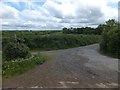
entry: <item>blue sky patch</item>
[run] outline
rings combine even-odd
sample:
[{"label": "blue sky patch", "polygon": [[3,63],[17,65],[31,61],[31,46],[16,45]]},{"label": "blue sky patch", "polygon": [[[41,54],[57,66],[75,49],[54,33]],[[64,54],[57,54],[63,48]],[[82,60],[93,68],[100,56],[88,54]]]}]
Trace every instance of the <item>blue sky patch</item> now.
[{"label": "blue sky patch", "polygon": [[113,8],[118,8],[118,3],[113,3],[111,2],[106,5]]},{"label": "blue sky patch", "polygon": [[39,5],[37,6],[41,6],[46,2],[34,2],[34,4]]},{"label": "blue sky patch", "polygon": [[13,7],[18,10],[21,11],[25,9],[27,4],[24,2],[16,2],[18,3],[14,2],[5,2],[3,3],[9,6]]}]

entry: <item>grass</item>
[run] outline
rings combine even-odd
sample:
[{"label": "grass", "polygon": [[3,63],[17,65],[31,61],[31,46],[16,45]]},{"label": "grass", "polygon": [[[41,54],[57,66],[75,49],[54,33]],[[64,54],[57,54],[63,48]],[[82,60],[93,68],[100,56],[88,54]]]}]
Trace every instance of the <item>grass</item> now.
[{"label": "grass", "polygon": [[41,55],[36,55],[36,56],[32,58],[27,60],[25,59],[19,58],[13,61],[14,60],[8,61],[4,61],[3,66],[2,65],[3,69],[2,73],[3,77],[7,78],[18,75],[22,74],[32,69],[36,66],[42,64],[46,61],[48,61],[46,57]]},{"label": "grass", "polygon": [[[45,60],[45,62],[47,62],[51,60],[53,60],[54,57],[52,56],[47,55],[47,57],[45,54],[45,56],[41,53],[39,49],[35,50],[31,50],[32,53],[33,51],[32,55],[35,56],[42,56]],[[34,55],[34,53],[35,53],[35,54]]]}]

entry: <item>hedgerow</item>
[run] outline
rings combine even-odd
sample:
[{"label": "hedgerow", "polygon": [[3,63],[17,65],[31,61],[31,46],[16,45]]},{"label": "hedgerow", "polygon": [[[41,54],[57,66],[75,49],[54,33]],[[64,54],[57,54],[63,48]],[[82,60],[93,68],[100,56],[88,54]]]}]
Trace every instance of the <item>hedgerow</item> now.
[{"label": "hedgerow", "polygon": [[104,53],[114,57],[120,58],[120,29],[118,27],[119,23],[116,21],[112,19],[112,20],[107,21],[106,24],[103,25],[104,30],[102,35],[102,39],[100,45],[100,50]]}]

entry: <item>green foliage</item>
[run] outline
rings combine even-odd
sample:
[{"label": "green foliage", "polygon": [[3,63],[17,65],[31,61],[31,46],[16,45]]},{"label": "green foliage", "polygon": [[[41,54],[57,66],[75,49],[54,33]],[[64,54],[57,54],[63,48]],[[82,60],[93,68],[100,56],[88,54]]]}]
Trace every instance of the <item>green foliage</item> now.
[{"label": "green foliage", "polygon": [[45,61],[45,57],[42,56],[38,57],[38,56],[34,58],[34,60],[35,64],[40,65],[38,64],[43,64]]},{"label": "green foliage", "polygon": [[83,35],[75,34],[77,35],[69,34],[59,34],[55,35],[46,35],[42,36],[28,37],[25,36],[24,38],[25,40],[25,44],[32,49],[37,49],[46,50],[61,49],[69,48],[74,47],[82,46],[91,44],[98,43],[100,40],[100,36],[96,35]]},{"label": "green foliage", "polygon": [[30,59],[26,59],[20,58],[10,61],[4,61],[2,67],[2,71],[3,77],[7,77],[5,78],[17,75],[22,74],[27,71],[33,68],[37,65],[41,64],[45,62],[45,58],[42,56],[38,56]]},{"label": "green foliage", "polygon": [[102,36],[102,40],[100,44],[101,51],[102,51],[116,57],[120,58],[120,30],[118,28],[118,22],[116,22],[116,21],[112,19],[112,20],[107,21],[105,25],[104,23],[104,28],[103,26],[104,30]]},{"label": "green foliage", "polygon": [[3,60],[4,58],[3,65],[3,75],[4,77],[8,77],[24,73],[25,72],[34,67],[37,65],[44,63],[46,59],[45,58],[41,56],[29,57],[29,49],[34,50],[34,49],[45,50],[62,49],[68,48],[75,47],[92,44],[97,43],[100,41],[100,36],[98,35],[91,35],[69,34],[62,34],[61,31],[49,31],[45,32],[37,31],[3,31],[2,46],[3,44]]},{"label": "green foliage", "polygon": [[98,28],[85,27],[79,28],[71,28],[73,27],[69,28],[65,28],[64,26],[63,30],[63,33],[66,34],[88,34],[101,35],[102,31],[102,30],[101,26],[96,27]]},{"label": "green foliage", "polygon": [[19,58],[26,58],[30,56],[29,48],[24,44],[22,43],[15,43],[11,42],[7,44],[3,49],[3,58],[7,60],[9,60]]},{"label": "green foliage", "polygon": [[45,58],[41,56],[29,57],[29,49],[33,50],[37,49],[38,50],[45,50],[62,49],[74,47],[77,47],[91,44],[98,43],[100,40],[100,36],[98,35],[92,35],[74,34],[62,34],[62,32],[60,31],[3,31],[2,45],[3,51],[3,60],[4,58],[3,65],[3,75],[4,77],[8,77],[24,73],[25,72],[34,67],[37,65],[44,63],[46,59]]},{"label": "green foliage", "polygon": [[[63,49],[68,48],[81,46],[97,43],[100,41],[100,36],[98,35],[91,35],[75,34],[63,34],[59,31],[49,31],[50,34],[47,33],[47,35],[45,31],[44,34],[40,34],[42,32],[40,31],[23,31],[19,32],[21,31],[17,32],[15,31],[14,33],[12,30],[12,32],[8,31],[8,32],[6,31],[4,32],[3,30],[3,34],[4,34],[2,39],[3,48],[10,42],[14,41],[14,37],[13,37],[15,33],[18,36],[16,37],[20,39],[19,41],[23,40],[21,41],[26,45],[32,50],[48,50]],[[11,33],[7,33],[9,32],[10,32]],[[37,32],[38,34],[36,34]]]}]

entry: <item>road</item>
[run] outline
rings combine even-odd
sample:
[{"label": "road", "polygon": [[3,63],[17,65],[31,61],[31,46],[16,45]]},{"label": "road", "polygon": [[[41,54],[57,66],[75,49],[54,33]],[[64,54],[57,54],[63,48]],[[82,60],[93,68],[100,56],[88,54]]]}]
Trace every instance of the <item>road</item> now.
[{"label": "road", "polygon": [[24,74],[7,79],[3,79],[3,87],[6,88],[49,88],[114,88],[118,87],[118,59],[109,57],[102,55],[98,52],[99,47],[98,43],[93,45],[86,46],[75,48],[61,50],[47,51],[45,51],[41,52],[41,54],[54,57],[53,60],[48,61],[43,64],[38,66],[32,70],[27,72]]}]

